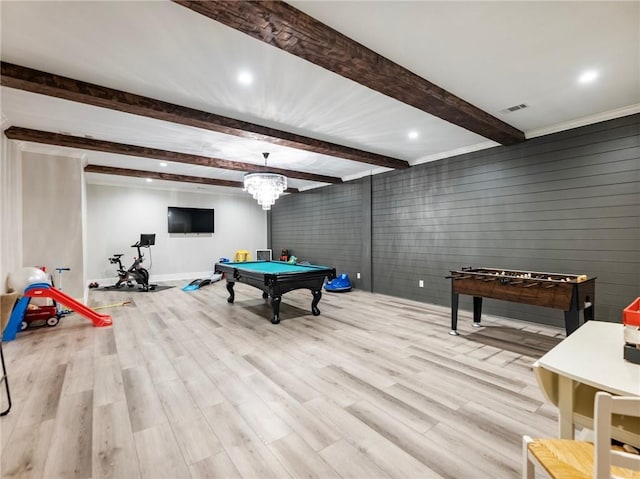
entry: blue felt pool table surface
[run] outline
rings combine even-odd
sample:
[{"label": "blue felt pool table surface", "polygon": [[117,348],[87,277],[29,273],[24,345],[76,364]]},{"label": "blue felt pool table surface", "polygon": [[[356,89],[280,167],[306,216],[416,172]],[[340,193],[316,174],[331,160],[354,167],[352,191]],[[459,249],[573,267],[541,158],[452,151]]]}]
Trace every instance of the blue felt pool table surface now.
[{"label": "blue felt pool table surface", "polygon": [[331,269],[330,267],[314,265],[310,265],[277,261],[251,261],[247,262],[234,262],[224,263],[224,265],[242,270],[274,275],[283,274],[311,272],[322,270]]}]

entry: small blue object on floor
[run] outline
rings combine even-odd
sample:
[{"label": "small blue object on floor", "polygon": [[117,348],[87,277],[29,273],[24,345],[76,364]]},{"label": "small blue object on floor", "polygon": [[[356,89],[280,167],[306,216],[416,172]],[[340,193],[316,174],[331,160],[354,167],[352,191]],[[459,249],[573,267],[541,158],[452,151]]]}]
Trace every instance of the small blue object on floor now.
[{"label": "small blue object on floor", "polygon": [[325,290],[331,292],[346,292],[351,290],[352,288],[348,275],[345,273],[343,273],[334,279],[326,283]]},{"label": "small blue object on floor", "polygon": [[204,286],[218,281],[222,278],[222,274],[218,273],[214,273],[208,278],[201,279],[197,279],[182,288],[183,291],[192,291],[197,290]]}]

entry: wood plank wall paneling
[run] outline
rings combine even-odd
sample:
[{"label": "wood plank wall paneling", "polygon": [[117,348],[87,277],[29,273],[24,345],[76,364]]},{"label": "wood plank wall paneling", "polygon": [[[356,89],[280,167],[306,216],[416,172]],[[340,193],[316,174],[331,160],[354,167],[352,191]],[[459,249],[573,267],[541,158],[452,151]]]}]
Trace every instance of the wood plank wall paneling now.
[{"label": "wood plank wall paneling", "polygon": [[[493,148],[374,176],[371,185],[371,255],[373,291],[380,293],[448,306],[450,301],[450,282],[444,278],[450,270],[464,266],[491,267],[596,275],[596,319],[620,322],[621,310],[640,294],[640,115],[637,114],[533,139],[521,144]],[[362,180],[287,196],[278,202],[272,213],[272,233],[275,245],[288,244],[297,256],[333,266],[354,275],[365,267],[356,261],[360,256],[357,226],[366,224],[356,213],[368,211],[362,204],[368,201]],[[562,312],[487,299],[483,308],[486,313],[556,325],[563,325]],[[461,308],[471,310],[471,298],[461,297]],[[417,287],[420,279],[424,280],[424,288]]]}]

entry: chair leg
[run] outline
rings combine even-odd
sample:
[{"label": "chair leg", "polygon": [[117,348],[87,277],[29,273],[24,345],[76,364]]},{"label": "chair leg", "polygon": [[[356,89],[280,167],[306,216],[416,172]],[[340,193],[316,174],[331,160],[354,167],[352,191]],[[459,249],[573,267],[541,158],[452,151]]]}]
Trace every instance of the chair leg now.
[{"label": "chair leg", "polygon": [[532,438],[526,435],[524,435],[522,439],[522,479],[534,479],[535,473],[534,464],[531,460],[529,455],[528,444],[532,442]]},{"label": "chair leg", "polygon": [[2,369],[2,373],[0,377],[0,385],[4,382],[5,386],[8,405],[4,411],[0,412],[0,416],[3,416],[9,413],[12,405],[8,381],[8,377],[5,364],[2,348],[2,341],[0,341],[0,361]]}]

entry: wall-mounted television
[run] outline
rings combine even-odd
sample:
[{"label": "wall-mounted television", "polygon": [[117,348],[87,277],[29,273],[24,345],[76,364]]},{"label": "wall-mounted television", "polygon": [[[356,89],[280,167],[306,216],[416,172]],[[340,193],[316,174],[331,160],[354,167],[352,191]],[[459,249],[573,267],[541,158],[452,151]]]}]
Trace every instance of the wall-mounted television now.
[{"label": "wall-mounted television", "polygon": [[168,233],[214,233],[214,209],[174,207],[168,207]]}]

